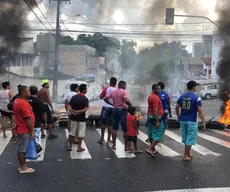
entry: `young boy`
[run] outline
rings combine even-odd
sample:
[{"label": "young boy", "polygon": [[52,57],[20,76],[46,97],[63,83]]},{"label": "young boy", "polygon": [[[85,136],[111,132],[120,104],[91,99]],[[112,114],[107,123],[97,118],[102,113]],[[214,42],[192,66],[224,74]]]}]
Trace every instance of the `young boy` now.
[{"label": "young boy", "polygon": [[137,148],[137,139],[138,131],[137,126],[138,128],[137,123],[137,119],[135,115],[136,109],[136,108],[132,106],[128,108],[128,112],[126,120],[127,126],[127,130],[128,146],[128,152],[132,152],[131,147],[131,140],[134,143],[135,153],[139,153],[143,152],[141,151]]}]

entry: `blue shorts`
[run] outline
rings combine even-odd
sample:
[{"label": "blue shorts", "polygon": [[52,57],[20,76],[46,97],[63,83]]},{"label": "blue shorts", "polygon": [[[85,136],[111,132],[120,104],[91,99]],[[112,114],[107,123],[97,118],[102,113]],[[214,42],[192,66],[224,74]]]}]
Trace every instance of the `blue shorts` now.
[{"label": "blue shorts", "polygon": [[156,141],[161,141],[163,139],[164,131],[164,125],[162,120],[160,120],[160,127],[158,128],[156,128],[156,126],[153,122],[153,118],[154,120],[153,116],[148,116],[148,122],[147,120],[148,130],[148,139],[150,139]]},{"label": "blue shorts", "polygon": [[191,146],[196,144],[197,142],[198,128],[198,124],[197,122],[185,121],[180,121],[180,125],[182,138],[182,143],[186,145],[187,146]]},{"label": "blue shorts", "polygon": [[112,126],[112,120],[113,108],[109,107],[103,107],[101,113],[101,124],[104,125]]},{"label": "blue shorts", "polygon": [[126,121],[127,114],[127,110],[126,109],[122,109],[114,108],[113,111],[113,116],[112,114],[113,122],[113,130],[118,131],[119,127],[119,124],[121,124],[122,130],[123,132],[127,132]]}]

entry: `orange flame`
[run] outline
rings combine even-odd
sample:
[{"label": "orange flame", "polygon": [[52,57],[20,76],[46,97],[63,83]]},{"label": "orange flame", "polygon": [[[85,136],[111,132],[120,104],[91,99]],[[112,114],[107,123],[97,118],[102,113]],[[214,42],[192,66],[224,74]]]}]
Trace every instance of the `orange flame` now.
[{"label": "orange flame", "polygon": [[230,98],[226,103],[225,112],[224,113],[219,120],[219,122],[225,124],[225,126],[229,126],[230,124]]}]

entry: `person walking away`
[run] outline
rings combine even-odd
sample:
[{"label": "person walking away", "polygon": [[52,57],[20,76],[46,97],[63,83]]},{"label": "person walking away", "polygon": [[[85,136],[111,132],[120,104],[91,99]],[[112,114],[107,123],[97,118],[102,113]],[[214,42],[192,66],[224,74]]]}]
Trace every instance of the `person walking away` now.
[{"label": "person walking away", "polygon": [[82,147],[82,141],[85,136],[86,132],[86,111],[88,110],[89,104],[88,98],[84,95],[87,93],[87,85],[85,84],[81,84],[79,87],[80,94],[79,92],[77,95],[73,96],[69,103],[68,108],[68,109],[71,113],[71,124],[69,136],[68,141],[69,139],[68,146],[68,151],[72,151],[72,144],[75,142],[76,136],[78,140],[78,145],[77,152],[81,152],[86,150],[83,148]]},{"label": "person walking away", "polygon": [[34,169],[26,167],[26,163],[25,154],[28,148],[31,139],[34,139],[34,128],[35,118],[31,107],[27,100],[28,99],[30,95],[29,88],[26,86],[21,86],[19,89],[19,96],[15,101],[13,107],[13,114],[14,112],[17,127],[16,128],[18,139],[18,151],[17,149],[19,163],[20,165],[19,169],[19,173],[31,173],[35,171]]},{"label": "person walking away", "polygon": [[[49,89],[49,81],[50,80],[47,79],[43,80],[41,85],[42,87],[39,91],[37,95],[37,98],[41,100],[44,104],[46,109],[47,117],[47,125],[49,133],[48,139],[52,139],[57,138],[57,135],[56,135],[52,133],[53,129],[53,121],[52,117],[53,109],[52,103],[50,98]],[[45,136],[44,132],[43,131],[43,125],[42,127],[42,136],[40,137],[44,138]]]},{"label": "person walking away", "polygon": [[[126,82],[124,81],[120,81],[118,85],[118,88],[114,90],[108,95],[103,98],[105,102],[114,107],[113,112],[112,119],[113,117],[113,127],[112,136],[113,142],[112,149],[116,150],[116,144],[117,132],[119,128],[119,124],[121,124],[122,129],[124,137],[125,147],[125,149],[123,150],[127,151],[128,150],[127,143],[127,138],[126,134],[127,130],[126,124],[127,110],[128,106],[131,106],[131,103],[128,97],[128,94],[126,90]],[[109,99],[112,98],[113,103],[110,102]]]},{"label": "person walking away", "polygon": [[11,86],[10,82],[6,81],[7,82],[3,82],[2,85],[3,90],[1,91],[0,92],[0,111],[2,119],[2,126],[3,138],[5,138],[7,137],[6,133],[6,129],[8,118],[11,121],[12,135],[15,145],[17,142],[16,136],[15,123],[12,111],[8,110],[8,105],[13,97],[13,92],[11,90]]},{"label": "person walking away", "polygon": [[67,113],[68,119],[68,129],[70,132],[70,128],[71,118],[70,120],[71,113],[68,109],[68,105],[73,96],[75,96],[79,91],[78,84],[71,84],[70,87],[70,91],[67,95],[65,101],[65,108]]},{"label": "person walking away", "polygon": [[[104,101],[103,103],[103,107],[101,113],[101,137],[98,143],[103,144],[104,140],[104,135],[106,127],[106,124],[108,127],[108,134],[107,143],[111,142],[110,138],[112,133],[112,120],[113,106],[109,104]],[[117,79],[114,77],[113,76],[110,80],[110,86],[104,88],[100,95],[100,99],[102,99],[106,96],[110,94],[112,91],[116,89]],[[110,99],[111,104],[112,103],[112,99]]]},{"label": "person walking away", "polygon": [[44,127],[47,127],[47,115],[46,110],[44,104],[41,100],[37,98],[38,91],[38,87],[32,85],[32,86],[29,87],[30,92],[31,96],[28,99],[28,101],[31,106],[35,117],[34,130],[35,139],[34,139],[37,143],[41,144],[41,124],[44,123]]},{"label": "person walking away", "polygon": [[192,156],[191,151],[192,146],[196,144],[197,140],[198,129],[197,116],[198,111],[201,119],[203,128],[204,129],[206,128],[204,111],[202,107],[202,102],[200,97],[195,94],[197,90],[197,86],[198,84],[194,81],[188,81],[187,86],[188,92],[185,93],[178,99],[176,107],[176,112],[179,122],[180,120],[180,125],[182,137],[182,142],[185,146],[184,152],[184,156],[183,161],[188,161],[192,160]]},{"label": "person walking away", "polygon": [[134,145],[135,153],[141,153],[142,151],[138,149],[137,144],[138,127],[137,122],[137,117],[135,116],[136,110],[136,108],[132,106],[128,108],[128,112],[126,120],[127,127],[127,131],[128,147],[128,151],[131,152],[132,152],[131,145],[131,143],[132,141]]},{"label": "person walking away", "polygon": [[161,101],[159,97],[158,96],[160,92],[160,88],[157,84],[153,84],[152,87],[152,92],[148,98],[148,113],[147,111],[148,119],[148,123],[147,121],[148,129],[148,137],[150,140],[151,145],[150,146],[147,150],[146,148],[146,153],[153,157],[155,157],[155,155],[157,152],[155,148],[156,145],[162,140],[164,133],[164,125],[162,119],[163,113],[164,113]]}]

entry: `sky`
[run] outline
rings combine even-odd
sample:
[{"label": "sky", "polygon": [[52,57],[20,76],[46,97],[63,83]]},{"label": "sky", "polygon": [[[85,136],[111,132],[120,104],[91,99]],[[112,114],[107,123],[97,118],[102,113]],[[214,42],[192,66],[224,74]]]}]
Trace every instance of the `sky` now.
[{"label": "sky", "polygon": [[[170,41],[174,40],[181,41],[188,46],[188,50],[191,51],[191,46],[193,42],[199,42],[202,34],[213,34],[211,33],[217,29],[214,25],[203,19],[193,19],[189,18],[175,17],[175,25],[171,26],[165,26],[164,23],[165,7],[175,7],[175,14],[192,15],[196,15],[205,16],[215,21],[219,18],[215,11],[217,0],[135,0],[75,0],[71,0],[71,4],[65,3],[61,3],[61,20],[69,19],[63,23],[66,25],[61,24],[61,29],[65,29],[81,31],[86,31],[113,32],[112,36],[116,37],[120,40],[124,38],[129,39],[133,39],[137,42],[139,50],[145,47],[153,45],[153,43],[159,43],[166,40]],[[49,3],[49,0],[36,0],[39,2],[39,6],[43,13],[47,16],[49,21],[55,22],[56,14],[56,3],[54,2]],[[37,7],[35,11],[42,21],[47,22]],[[36,21],[36,18],[32,12],[28,16],[28,21]],[[34,23],[35,24],[30,23],[30,28],[42,28],[41,25]],[[70,33],[66,32],[65,35],[72,35],[75,39],[79,33]],[[169,36],[172,34],[181,34],[178,36]],[[51,28],[49,24],[46,23],[47,28]],[[72,17],[72,16],[81,14],[77,17]],[[51,24],[55,29],[55,23]],[[134,25],[136,24],[147,24],[145,25]],[[124,25],[126,24],[133,24],[131,25]],[[152,36],[153,33],[157,35]],[[76,23],[82,23],[77,25]]]}]

